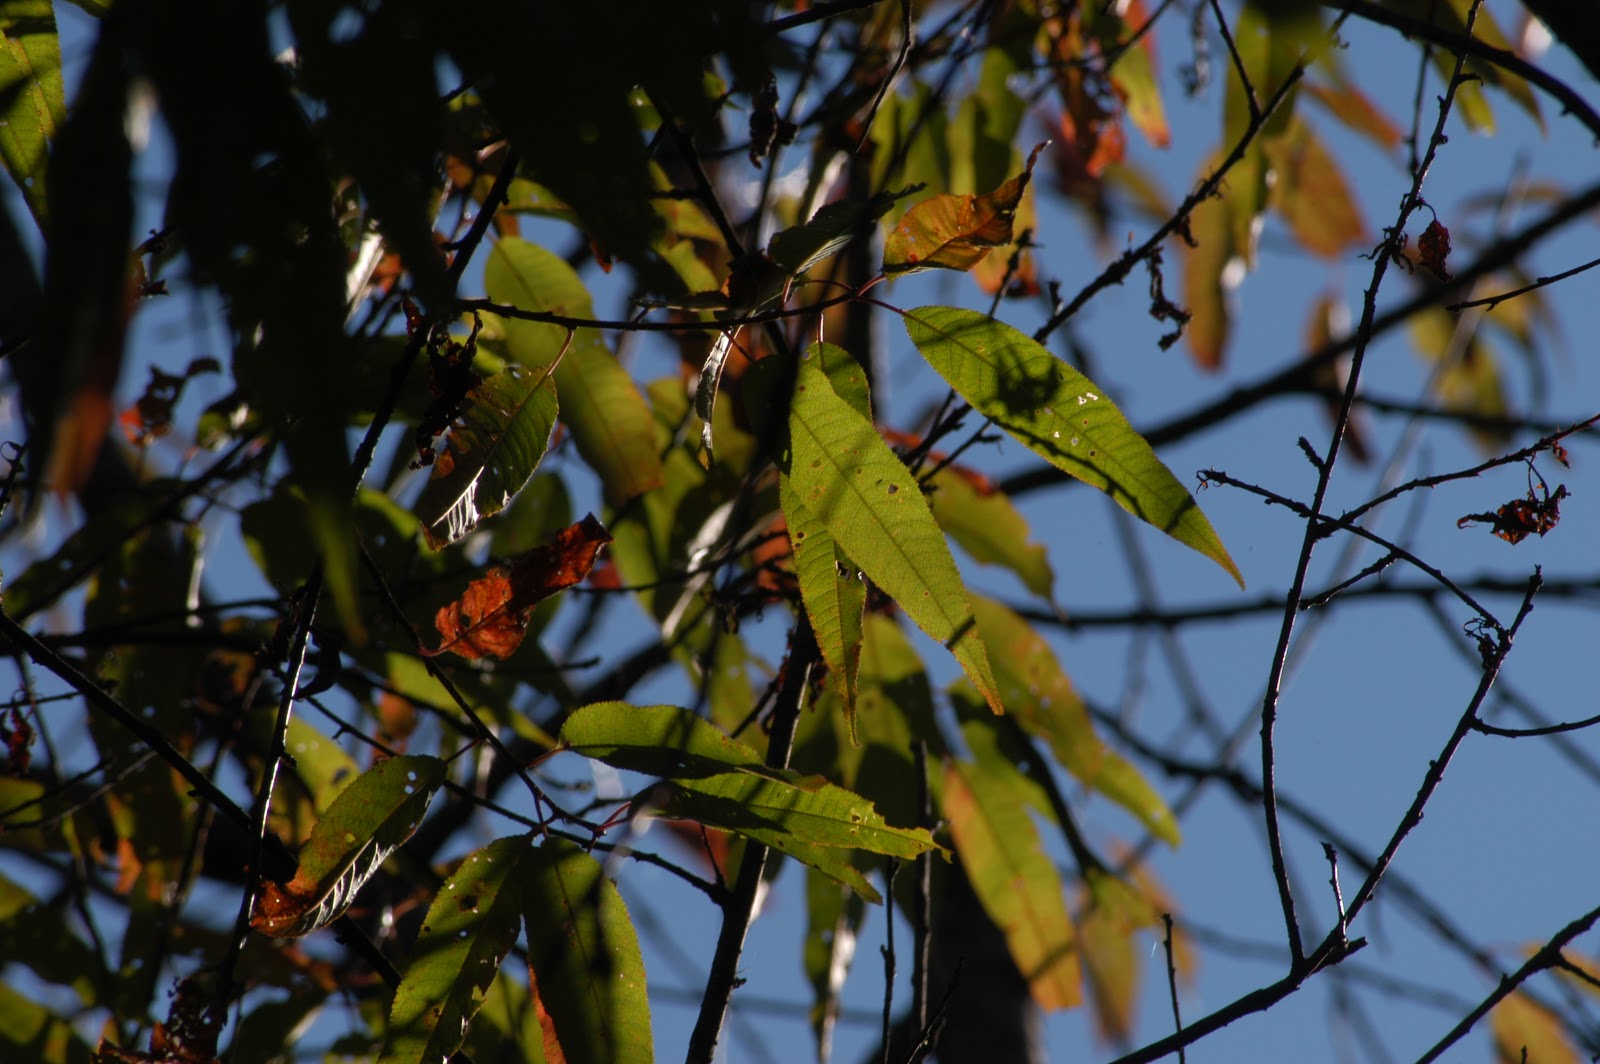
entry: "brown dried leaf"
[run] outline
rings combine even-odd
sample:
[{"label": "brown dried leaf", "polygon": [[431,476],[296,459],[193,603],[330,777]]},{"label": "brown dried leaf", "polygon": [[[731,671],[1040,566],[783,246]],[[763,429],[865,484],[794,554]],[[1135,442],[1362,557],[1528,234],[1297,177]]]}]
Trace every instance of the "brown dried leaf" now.
[{"label": "brown dried leaf", "polygon": [[1458,529],[1480,523],[1490,523],[1494,535],[1516,545],[1533,533],[1542,537],[1556,526],[1560,520],[1559,505],[1561,500],[1570,494],[1564,485],[1558,485],[1553,493],[1545,489],[1538,493],[1531,486],[1526,497],[1508,502],[1493,513],[1467,514],[1458,520]]},{"label": "brown dried leaf", "polygon": [[505,660],[519,648],[534,608],[549,595],[583,581],[593,567],[601,547],[613,538],[592,514],[558,533],[550,544],[529,551],[515,559],[509,568],[498,567],[469,585],[462,598],[439,609],[434,622],[444,642],[436,649],[423,652],[431,657],[449,651],[473,661],[489,654]]},{"label": "brown dried leaf", "polygon": [[1449,230],[1435,218],[1417,240],[1417,247],[1420,257],[1420,264],[1425,267],[1439,279],[1446,282],[1452,278],[1445,263],[1451,249]]}]

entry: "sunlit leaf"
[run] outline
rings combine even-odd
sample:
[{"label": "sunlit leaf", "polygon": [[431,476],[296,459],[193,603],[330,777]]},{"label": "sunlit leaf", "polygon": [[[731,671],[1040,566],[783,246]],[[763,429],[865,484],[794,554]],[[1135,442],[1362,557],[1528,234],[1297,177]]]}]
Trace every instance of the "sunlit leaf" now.
[{"label": "sunlit leaf", "polygon": [[994,248],[1009,244],[1014,240],[1013,219],[1029,181],[1042,144],[1033,149],[1023,171],[986,195],[946,194],[933,196],[910,208],[890,233],[885,244],[883,268],[886,274],[900,274],[931,268],[970,270]]},{"label": "sunlit leaf", "polygon": [[1032,541],[1032,533],[1026,521],[1007,496],[998,492],[981,490],[957,468],[947,467],[930,478],[930,506],[939,525],[979,564],[1003,566],[1013,572],[1031,592],[1045,599],[1052,598],[1055,577],[1044,545]]},{"label": "sunlit leaf", "polygon": [[477,527],[479,522],[504,508],[530,478],[544,455],[557,414],[557,390],[547,373],[512,365],[470,389],[456,425],[451,429],[443,450],[434,459],[431,476],[414,507],[430,546],[437,549],[460,540]]},{"label": "sunlit leaf", "polygon": [[430,906],[412,950],[412,958],[394,998],[386,1042],[379,1064],[429,1064],[449,1058],[461,1045],[469,1023],[482,1004],[503,959],[516,940],[524,911],[522,892],[533,852],[526,835],[499,839],[469,856],[441,887]]},{"label": "sunlit leaf", "polygon": [[431,656],[449,651],[473,661],[487,654],[506,659],[520,647],[535,607],[552,594],[581,582],[591,571],[602,547],[611,541],[611,535],[591,514],[557,533],[550,544],[532,549],[514,559],[508,567],[498,567],[471,583],[460,599],[440,608],[434,622],[442,640],[439,648],[426,652]]},{"label": "sunlit leaf", "polygon": [[790,416],[790,452],[786,472],[800,502],[827,528],[841,549],[929,635],[949,648],[996,713],[1001,711],[986,653],[972,623],[965,590],[944,534],[938,527],[915,479],[870,422],[837,394],[820,364],[822,356],[814,346],[798,367]]},{"label": "sunlit leaf", "polygon": [[1243,586],[1243,578],[1195,500],[1094,383],[1022,333],[981,313],[951,307],[922,307],[904,314],[907,331],[923,356],[975,408],[1058,469],[1109,494],[1125,510],[1217,562]]},{"label": "sunlit leaf", "polygon": [[949,761],[943,777],[942,809],[974,890],[985,911],[1004,934],[1013,957],[1037,1005],[1048,1010],[1075,1007],[1080,1001],[1080,973],[1074,928],[1066,907],[1062,882],[1050,858],[1045,853],[1026,806],[1006,782],[991,777],[976,763]]},{"label": "sunlit leaf", "polygon": [[1127,809],[1156,836],[1176,847],[1180,840],[1178,824],[1162,798],[1134,766],[1104,744],[1096,734],[1084,704],[1044,639],[1023,619],[999,603],[973,595],[974,610],[986,642],[996,649],[996,674],[1006,706],[1022,727],[1048,744],[1058,763],[1092,792],[1099,793]]},{"label": "sunlit leaf", "polygon": [[47,228],[45,168],[49,146],[66,117],[59,45],[52,4],[47,0],[12,0],[0,7],[0,120],[0,157],[42,230]]},{"label": "sunlit leaf", "polygon": [[[567,425],[580,454],[601,478],[608,502],[616,505],[662,484],[662,470],[649,409],[634,383],[595,330],[579,329],[553,375],[561,400],[561,420]],[[561,258],[541,247],[516,238],[504,238],[497,243],[485,267],[484,282],[489,298],[530,311],[548,311],[574,317],[593,318],[593,301],[578,275]],[[504,323],[507,347],[516,361],[532,369],[552,365],[567,340],[564,327],[508,318]]]},{"label": "sunlit leaf", "polygon": [[534,850],[523,864],[523,913],[528,935],[529,990],[537,1006],[544,1031],[544,1058],[553,1064],[649,1064],[654,1058],[645,972],[636,934],[622,899],[600,863],[571,843],[551,838]]},{"label": "sunlit leaf", "polygon": [[351,782],[327,810],[299,855],[299,868],[291,881],[281,886],[269,881],[263,884],[250,923],[255,930],[274,937],[297,937],[332,922],[346,910],[363,884],[414,831],[445,775],[446,763],[433,757],[405,756],[381,761]]}]

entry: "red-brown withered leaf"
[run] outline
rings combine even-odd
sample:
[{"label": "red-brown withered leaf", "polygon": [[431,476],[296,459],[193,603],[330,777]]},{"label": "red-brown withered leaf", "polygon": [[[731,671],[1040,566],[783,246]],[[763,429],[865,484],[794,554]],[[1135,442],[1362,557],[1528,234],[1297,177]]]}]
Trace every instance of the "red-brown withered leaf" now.
[{"label": "red-brown withered leaf", "polygon": [[473,661],[489,654],[505,660],[519,648],[533,610],[544,598],[582,581],[593,568],[601,548],[613,538],[592,514],[559,532],[549,544],[531,550],[515,558],[509,567],[497,567],[470,584],[460,599],[439,609],[434,623],[443,640],[437,649],[425,652],[431,657],[449,651]]},{"label": "red-brown withered leaf", "polygon": [[1023,172],[986,195],[954,194],[932,196],[909,209],[886,239],[883,271],[890,275],[930,268],[970,270],[994,248],[1010,244],[1014,239],[1013,222],[1043,143],[1032,151]]},{"label": "red-brown withered leaf", "polygon": [[1451,249],[1449,230],[1436,219],[1431,222],[1418,239],[1417,244],[1421,264],[1442,281],[1448,281],[1451,277],[1446,265],[1446,261]]}]

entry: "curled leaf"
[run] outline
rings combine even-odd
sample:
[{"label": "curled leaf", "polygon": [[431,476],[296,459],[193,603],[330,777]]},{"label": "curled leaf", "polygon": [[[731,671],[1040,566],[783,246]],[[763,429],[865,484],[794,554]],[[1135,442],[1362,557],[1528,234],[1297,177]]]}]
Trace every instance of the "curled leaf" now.
[{"label": "curled leaf", "polygon": [[913,206],[889,234],[885,247],[883,269],[886,274],[903,274],[929,268],[970,270],[994,248],[1012,243],[1014,219],[1043,143],[1034,147],[1022,172],[986,195],[954,194],[936,195]]},{"label": "curled leaf", "polygon": [[1434,218],[1418,239],[1417,244],[1421,264],[1425,267],[1441,281],[1447,281],[1452,278],[1445,262],[1451,250],[1449,229]]},{"label": "curled leaf", "polygon": [[444,642],[436,649],[423,652],[430,657],[449,651],[473,661],[488,654],[505,660],[521,645],[533,608],[553,593],[581,582],[594,566],[599,550],[613,538],[592,514],[557,533],[550,545],[535,548],[516,558],[509,567],[497,567],[470,584],[461,598],[439,609],[434,622]]},{"label": "curled leaf", "polygon": [[1551,493],[1545,485],[1539,494],[1531,486],[1525,498],[1511,500],[1492,513],[1468,514],[1458,520],[1458,529],[1479,523],[1489,523],[1494,535],[1516,545],[1533,533],[1542,537],[1554,528],[1560,520],[1559,506],[1561,500],[1570,494],[1563,483]]}]

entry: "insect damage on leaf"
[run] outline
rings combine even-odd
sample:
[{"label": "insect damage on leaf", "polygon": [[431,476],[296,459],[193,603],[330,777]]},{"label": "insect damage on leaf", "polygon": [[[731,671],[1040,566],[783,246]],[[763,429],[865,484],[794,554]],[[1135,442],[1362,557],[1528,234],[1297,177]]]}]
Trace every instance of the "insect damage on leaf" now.
[{"label": "insect damage on leaf", "polygon": [[470,584],[460,599],[439,609],[434,623],[443,640],[438,648],[424,652],[431,657],[449,651],[473,661],[489,654],[505,660],[519,648],[534,608],[551,594],[581,582],[594,566],[600,549],[613,538],[593,514],[559,532],[550,544],[531,550],[513,560],[509,567],[497,567]]},{"label": "insect damage on leaf", "polygon": [[931,268],[969,270],[996,248],[1013,242],[1013,222],[1044,142],[1032,150],[1022,173],[985,195],[949,194],[931,197],[910,208],[887,237],[883,266],[885,274],[895,275]]}]

